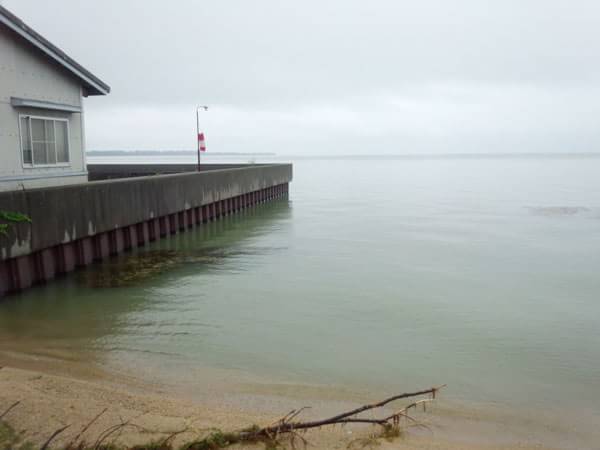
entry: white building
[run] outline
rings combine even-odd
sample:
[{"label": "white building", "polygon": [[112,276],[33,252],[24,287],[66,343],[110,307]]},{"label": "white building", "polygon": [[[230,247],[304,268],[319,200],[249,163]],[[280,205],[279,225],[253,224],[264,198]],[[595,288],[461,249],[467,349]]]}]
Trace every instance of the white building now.
[{"label": "white building", "polygon": [[83,106],[82,97],[108,94],[111,88],[84,68],[6,9],[0,5],[0,191],[60,185],[87,181]]}]

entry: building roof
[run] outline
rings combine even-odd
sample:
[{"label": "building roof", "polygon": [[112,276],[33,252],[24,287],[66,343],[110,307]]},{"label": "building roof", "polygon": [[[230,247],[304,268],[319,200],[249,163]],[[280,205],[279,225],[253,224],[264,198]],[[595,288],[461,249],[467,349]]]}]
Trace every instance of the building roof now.
[{"label": "building roof", "polygon": [[0,22],[24,39],[30,44],[40,50],[57,63],[64,68],[81,81],[82,85],[86,87],[88,95],[107,95],[110,91],[110,87],[70,57],[60,49],[27,25],[22,20],[0,5]]}]

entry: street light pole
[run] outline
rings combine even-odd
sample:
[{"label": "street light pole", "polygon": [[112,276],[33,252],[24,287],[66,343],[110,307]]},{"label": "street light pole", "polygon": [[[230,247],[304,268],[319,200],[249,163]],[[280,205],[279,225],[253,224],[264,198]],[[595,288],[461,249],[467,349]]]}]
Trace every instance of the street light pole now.
[{"label": "street light pole", "polygon": [[201,153],[200,148],[200,141],[199,136],[200,138],[199,117],[199,111],[201,108],[205,111],[207,111],[209,106],[203,105],[199,106],[197,106],[196,111],[196,126],[197,130],[196,137],[197,161],[197,171],[200,172],[201,155],[199,154]]}]

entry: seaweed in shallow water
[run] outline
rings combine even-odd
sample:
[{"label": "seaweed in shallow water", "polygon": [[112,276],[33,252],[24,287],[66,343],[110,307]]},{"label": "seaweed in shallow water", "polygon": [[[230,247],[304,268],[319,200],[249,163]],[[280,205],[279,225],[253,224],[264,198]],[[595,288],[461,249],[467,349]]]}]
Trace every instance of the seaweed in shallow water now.
[{"label": "seaweed in shallow water", "polygon": [[193,252],[170,250],[151,250],[125,256],[99,264],[79,273],[79,281],[87,287],[96,288],[107,288],[132,286],[141,283],[175,267],[184,264],[217,264],[229,255],[224,249],[205,249]]},{"label": "seaweed in shallow water", "polygon": [[161,250],[159,251],[150,251],[128,256],[103,263],[92,267],[79,273],[80,281],[88,287],[97,288],[123,287],[133,285],[150,278],[174,266],[178,261],[177,252],[169,250]]}]

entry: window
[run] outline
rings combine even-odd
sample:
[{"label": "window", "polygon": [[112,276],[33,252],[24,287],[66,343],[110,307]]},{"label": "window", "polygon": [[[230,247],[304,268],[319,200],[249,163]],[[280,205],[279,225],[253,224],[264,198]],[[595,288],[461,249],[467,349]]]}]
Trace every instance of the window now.
[{"label": "window", "polygon": [[20,116],[21,144],[24,164],[33,166],[46,165],[61,165],[69,162],[68,121],[63,119],[51,119],[29,116]]}]

